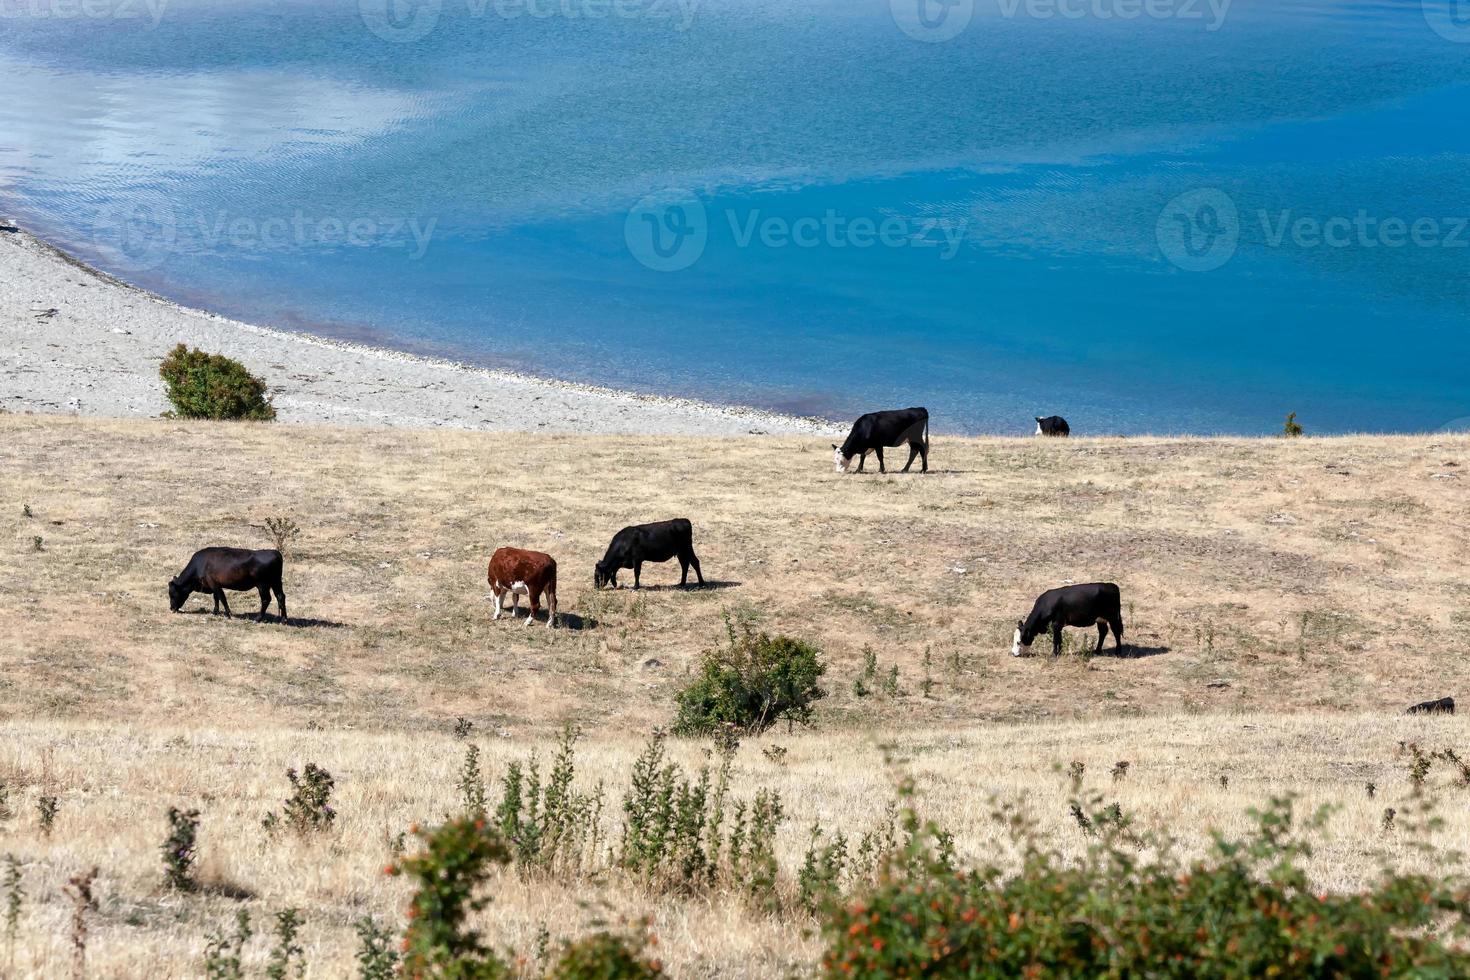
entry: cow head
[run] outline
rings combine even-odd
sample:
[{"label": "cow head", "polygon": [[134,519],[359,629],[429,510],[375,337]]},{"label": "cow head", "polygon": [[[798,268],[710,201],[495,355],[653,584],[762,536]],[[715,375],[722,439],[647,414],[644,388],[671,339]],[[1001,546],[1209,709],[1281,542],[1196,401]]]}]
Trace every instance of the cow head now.
[{"label": "cow head", "polygon": [[1013,640],[1013,647],[1011,652],[1013,656],[1019,656],[1028,651],[1034,639],[1034,634],[1027,634],[1024,621],[1018,620]]},{"label": "cow head", "polygon": [[598,561],[595,567],[594,574],[594,585],[597,590],[607,586],[616,587],[616,577],[617,569],[611,568],[603,561]]},{"label": "cow head", "polygon": [[839,473],[847,472],[853,457],[843,457],[840,447],[833,443],[835,471]]},{"label": "cow head", "polygon": [[169,581],[169,589],[170,611],[178,612],[190,595],[192,591],[175,579]]}]

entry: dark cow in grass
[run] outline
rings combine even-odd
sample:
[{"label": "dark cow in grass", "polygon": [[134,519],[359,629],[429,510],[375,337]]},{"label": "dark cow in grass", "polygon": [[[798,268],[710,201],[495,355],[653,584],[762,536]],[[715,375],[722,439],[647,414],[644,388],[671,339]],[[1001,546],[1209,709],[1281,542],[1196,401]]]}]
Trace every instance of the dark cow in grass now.
[{"label": "dark cow in grass", "polygon": [[700,585],[704,584],[700,564],[692,545],[692,523],[686,519],[674,519],[667,521],[627,527],[616,534],[603,557],[596,565],[594,580],[595,587],[599,589],[606,585],[617,588],[617,574],[621,569],[632,568],[634,575],[634,589],[640,588],[641,566],[646,562],[663,562],[677,557],[681,567],[681,586],[687,585],[688,570],[693,567]]},{"label": "dark cow in grass", "polygon": [[1121,615],[1121,598],[1118,586],[1110,583],[1096,583],[1063,587],[1045,592],[1037,600],[1028,618],[1018,622],[1011,655],[1019,656],[1028,650],[1036,637],[1049,631],[1053,637],[1053,656],[1061,654],[1063,627],[1089,627],[1096,625],[1099,633],[1097,651],[1101,652],[1109,627],[1113,633],[1117,650],[1121,653],[1124,627]]},{"label": "dark cow in grass", "polygon": [[284,623],[287,619],[286,604],[282,584],[283,560],[280,551],[211,547],[195,552],[183,571],[169,582],[170,610],[178,613],[191,594],[198,592],[213,595],[214,613],[218,614],[222,608],[227,618],[232,615],[224,592],[258,590],[262,605],[256,620],[263,620],[273,592],[278,604],[280,620]]},{"label": "dark cow in grass", "polygon": [[884,411],[866,414],[857,419],[842,447],[833,444],[836,473],[848,472],[854,457],[858,459],[856,472],[863,473],[867,453],[876,453],[880,473],[886,472],[883,454],[884,448],[893,448],[908,444],[911,453],[902,471],[908,472],[915,458],[922,457],[921,472],[927,473],[927,458],[929,450],[929,414],[925,408],[915,407],[901,410]]},{"label": "dark cow in grass", "polygon": [[1068,437],[1070,433],[1070,428],[1066,420],[1058,415],[1049,417],[1035,417],[1037,427],[1035,432],[1036,436],[1060,437]]}]

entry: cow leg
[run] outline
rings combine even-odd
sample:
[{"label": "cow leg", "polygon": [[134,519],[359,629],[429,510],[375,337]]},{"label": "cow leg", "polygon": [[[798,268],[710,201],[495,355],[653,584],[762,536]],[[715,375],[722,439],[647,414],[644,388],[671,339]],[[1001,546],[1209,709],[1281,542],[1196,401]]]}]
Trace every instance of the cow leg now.
[{"label": "cow leg", "polygon": [[287,618],[286,603],[283,588],[279,585],[273,586],[273,591],[276,599],[281,623],[287,623]]},{"label": "cow leg", "polygon": [[689,567],[689,563],[687,557],[682,554],[677,557],[681,568],[681,579],[680,583],[681,588],[687,586],[687,578]]},{"label": "cow leg", "polygon": [[1104,620],[1099,620],[1097,624],[1098,632],[1098,637],[1094,653],[1101,655],[1108,633],[1108,623]]},{"label": "cow leg", "polygon": [[263,622],[271,600],[269,587],[263,584],[258,587],[258,592],[262,603],[261,608],[257,616],[257,622]]},{"label": "cow leg", "polygon": [[216,613],[222,607],[227,620],[232,617],[223,588],[217,588],[213,591],[216,604]]},{"label": "cow leg", "polygon": [[927,459],[929,447],[927,440],[920,444],[921,464],[921,473],[928,473],[928,464]]},{"label": "cow leg", "polygon": [[1124,625],[1121,616],[1117,616],[1109,623],[1114,636],[1116,649],[1119,656],[1121,656],[1123,651],[1123,641]]},{"label": "cow leg", "polygon": [[513,587],[509,590],[512,597],[512,608],[510,612],[511,618],[515,619],[519,610],[519,601],[520,595]]},{"label": "cow leg", "polygon": [[642,562],[638,562],[633,566],[634,578],[634,590],[640,589],[641,569]]},{"label": "cow leg", "polygon": [[[694,569],[697,577],[698,585],[704,586],[705,582],[702,576],[702,572],[699,560],[692,549],[688,552],[687,559],[687,565],[691,565]],[[687,577],[687,566],[686,567],[686,579]]]},{"label": "cow leg", "polygon": [[859,463],[856,472],[860,473],[864,472],[865,462],[869,451],[865,450],[859,455]]},{"label": "cow leg", "polygon": [[876,447],[875,451],[879,465],[879,472],[882,473],[887,473],[886,472],[882,447]]},{"label": "cow leg", "polygon": [[528,614],[524,624],[529,627],[535,619],[538,609],[538,596],[528,592]]},{"label": "cow leg", "polygon": [[492,621],[498,621],[502,614],[502,592],[497,589],[493,589],[493,612]]},{"label": "cow leg", "polygon": [[1059,656],[1062,651],[1062,642],[1063,624],[1059,621],[1053,623],[1051,631],[1054,645],[1053,656]]},{"label": "cow leg", "polygon": [[547,600],[548,618],[547,629],[554,629],[557,612],[557,599],[555,589],[553,585],[545,590],[545,595]]},{"label": "cow leg", "polygon": [[915,443],[909,443],[910,453],[907,461],[901,471],[905,473],[909,472],[913,461],[919,454],[919,448]]}]

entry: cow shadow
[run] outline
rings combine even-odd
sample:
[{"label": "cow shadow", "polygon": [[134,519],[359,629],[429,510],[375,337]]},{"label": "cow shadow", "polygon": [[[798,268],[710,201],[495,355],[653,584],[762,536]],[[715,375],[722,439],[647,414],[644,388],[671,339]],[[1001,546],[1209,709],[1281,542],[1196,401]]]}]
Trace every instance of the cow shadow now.
[{"label": "cow shadow", "polygon": [[1091,656],[1123,660],[1147,658],[1166,654],[1172,651],[1169,646],[1149,646],[1134,644],[1125,644],[1124,648],[1120,651],[1110,645],[1105,650],[1093,652]]},{"label": "cow shadow", "polygon": [[[703,585],[691,582],[688,586],[682,586],[676,583],[642,585],[636,592],[687,592],[696,593],[702,591],[715,591],[740,587],[743,583],[736,581],[711,580],[704,581]],[[619,591],[635,592],[630,587]]]},{"label": "cow shadow", "polygon": [[[325,619],[293,616],[283,623],[274,612],[268,612],[264,621],[258,623],[255,612],[244,613],[235,610],[233,615],[229,620],[220,613],[217,618],[226,622],[242,621],[252,624],[279,626],[295,629],[319,628],[324,629],[337,629],[346,628],[348,624]],[[211,618],[217,615],[209,608],[180,610],[179,615]]]}]

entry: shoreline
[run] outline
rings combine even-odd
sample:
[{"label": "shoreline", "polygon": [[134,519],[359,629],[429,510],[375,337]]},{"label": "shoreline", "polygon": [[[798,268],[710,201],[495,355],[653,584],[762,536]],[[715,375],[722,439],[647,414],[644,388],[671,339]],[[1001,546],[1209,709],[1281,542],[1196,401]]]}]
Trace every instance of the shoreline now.
[{"label": "shoreline", "polygon": [[178,303],[113,276],[32,233],[15,219],[0,218],[0,247],[0,332],[6,339],[0,358],[0,410],[128,418],[157,416],[169,409],[156,366],[177,342],[234,357],[266,381],[281,422],[572,434],[669,435],[839,435],[837,422],[672,396],[653,395],[476,366],[448,359],[242,322]]}]

